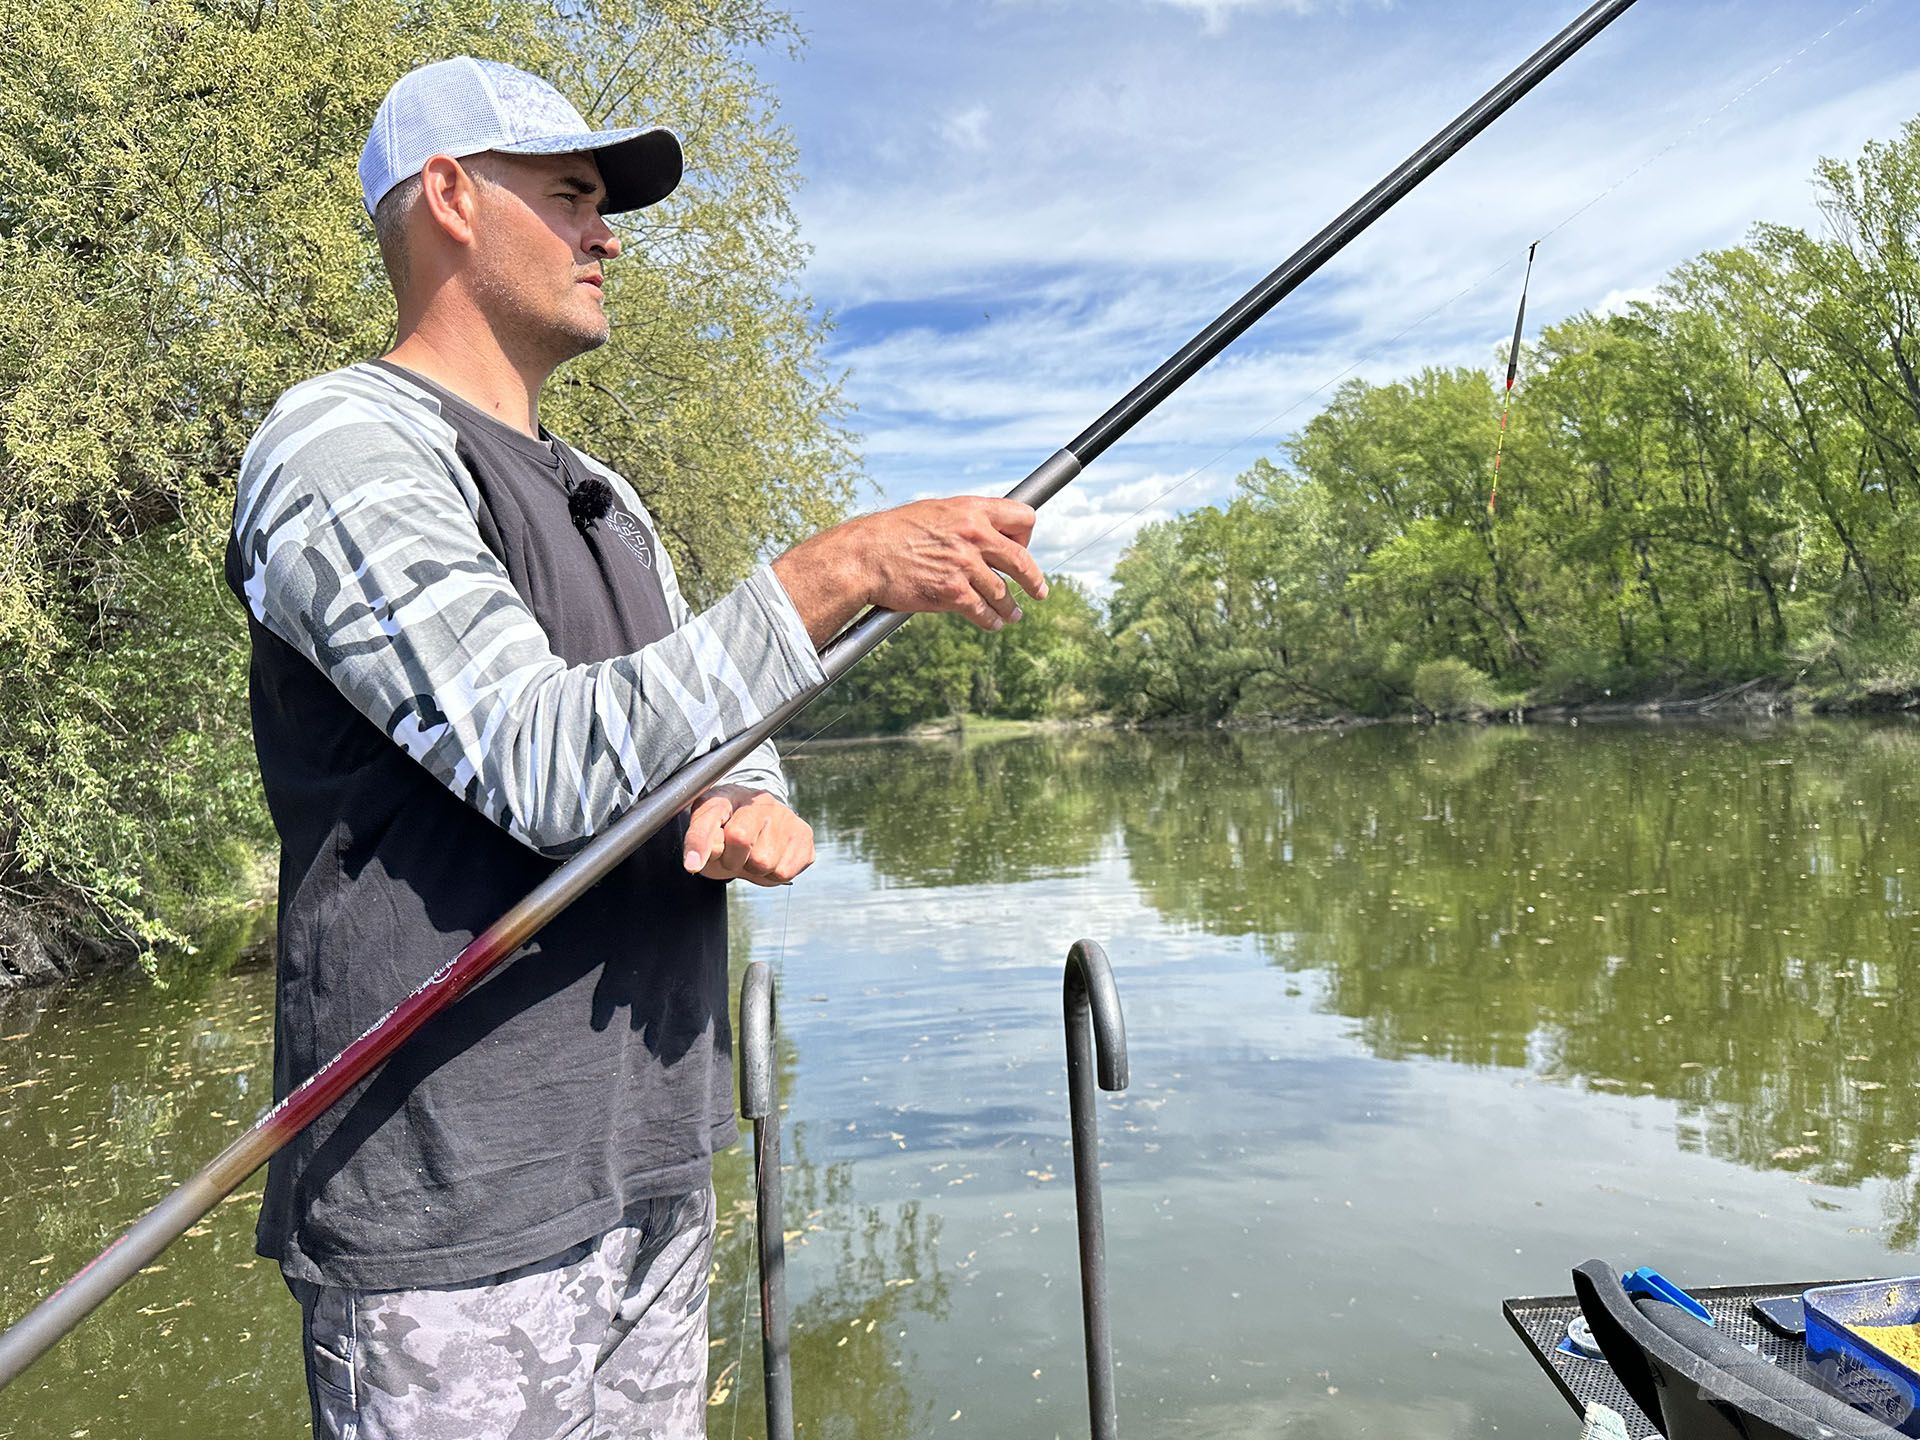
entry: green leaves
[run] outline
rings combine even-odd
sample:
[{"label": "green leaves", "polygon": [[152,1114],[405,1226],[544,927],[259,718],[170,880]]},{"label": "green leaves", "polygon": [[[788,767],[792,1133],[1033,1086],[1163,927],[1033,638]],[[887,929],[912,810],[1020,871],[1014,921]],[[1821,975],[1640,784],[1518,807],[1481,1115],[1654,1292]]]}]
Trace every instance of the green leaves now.
[{"label": "green leaves", "polygon": [[857,470],[840,395],[820,356],[826,327],[797,285],[804,256],[789,207],[798,158],[751,63],[754,47],[795,42],[789,17],[763,0],[593,5],[365,0],[107,0],[81,7],[0,3],[0,404],[0,685],[24,702],[0,708],[0,885],[57,925],[103,928],[148,944],[183,934],[192,900],[231,888],[222,870],[268,838],[246,730],[242,617],[218,578],[240,453],[273,398],[303,377],[381,352],[391,336],[392,306],[360,199],[355,165],[373,113],[390,84],[413,65],[459,53],[501,58],[548,75],[600,122],[645,118],[674,126],[686,139],[690,176],[681,194],[638,218],[608,275],[614,342],[560,375],[544,417],[554,429],[627,472],[655,507],[691,591],[711,600],[768,549],[838,516]]},{"label": "green leaves", "polygon": [[834,734],[902,730],[921,723],[972,715],[1009,719],[1076,718],[1101,708],[1109,647],[1099,611],[1086,591],[1067,575],[1048,576],[1049,595],[1045,602],[1019,595],[1023,620],[991,635],[952,615],[916,618],[839,684],[825,701],[795,726],[803,737],[831,722]]},{"label": "green leaves", "polygon": [[1763,675],[1806,676],[1857,691],[1910,687],[1919,678],[1909,644],[1920,594],[1920,120],[1893,142],[1869,146],[1857,163],[1822,165],[1826,235],[1761,225],[1749,246],[1703,256],[1677,270],[1655,300],[1551,326],[1524,357],[1496,518],[1487,512],[1499,395],[1488,372],[1430,370],[1396,385],[1347,383],[1287,447],[1287,467],[1263,461],[1241,479],[1241,499],[1145,532],[1115,572],[1116,693],[1133,713],[1224,716],[1319,710],[1400,711],[1474,706],[1518,691],[1549,700],[1704,691]]}]

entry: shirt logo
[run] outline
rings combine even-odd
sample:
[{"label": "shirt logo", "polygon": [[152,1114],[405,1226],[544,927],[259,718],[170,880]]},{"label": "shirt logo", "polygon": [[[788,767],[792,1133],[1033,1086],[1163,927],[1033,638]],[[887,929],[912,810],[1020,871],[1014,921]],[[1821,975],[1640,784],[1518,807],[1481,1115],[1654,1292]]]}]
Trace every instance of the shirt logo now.
[{"label": "shirt logo", "polygon": [[636,519],[623,511],[615,509],[606,517],[611,527],[644,568],[651,570],[654,566],[650,539],[646,530]]}]

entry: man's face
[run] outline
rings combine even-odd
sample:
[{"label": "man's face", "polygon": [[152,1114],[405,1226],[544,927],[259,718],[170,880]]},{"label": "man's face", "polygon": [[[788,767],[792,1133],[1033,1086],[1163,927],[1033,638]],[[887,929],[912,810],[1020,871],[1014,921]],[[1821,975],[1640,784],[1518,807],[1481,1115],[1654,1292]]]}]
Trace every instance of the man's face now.
[{"label": "man's face", "polygon": [[556,364],[605,343],[609,327],[602,294],[603,262],[616,257],[621,246],[598,209],[606,193],[591,153],[544,156],[510,156],[495,152],[467,162],[478,183],[476,225],[479,241],[472,255],[474,291],[496,332]]}]

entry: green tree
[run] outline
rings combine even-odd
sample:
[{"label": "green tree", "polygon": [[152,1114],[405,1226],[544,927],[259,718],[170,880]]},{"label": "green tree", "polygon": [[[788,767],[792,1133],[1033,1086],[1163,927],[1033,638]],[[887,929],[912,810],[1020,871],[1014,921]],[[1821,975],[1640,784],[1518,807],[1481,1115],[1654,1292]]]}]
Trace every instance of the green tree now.
[{"label": "green tree", "polygon": [[988,647],[993,667],[993,686],[997,701],[994,713],[1011,718],[1076,718],[1096,708],[1102,668],[1108,646],[1100,610],[1087,590],[1069,576],[1049,576],[1047,600],[1021,599],[1023,620],[994,636]]},{"label": "green tree", "polygon": [[1527,379],[1527,424],[1516,437],[1514,468],[1527,476],[1525,516],[1534,530],[1554,537],[1558,568],[1548,579],[1555,632],[1543,676],[1548,693],[1638,689],[1660,683],[1686,667],[1676,596],[1685,572],[1667,547],[1659,546],[1638,519],[1652,505],[1668,469],[1652,386],[1658,383],[1658,365],[1646,327],[1628,315],[1604,319],[1582,315],[1546,331]]},{"label": "green tree", "polygon": [[[1372,511],[1375,534],[1366,548],[1368,564],[1353,582],[1371,610],[1403,632],[1422,635],[1428,645],[1446,643],[1476,652],[1487,669],[1535,664],[1531,619],[1510,549],[1512,527],[1499,525],[1488,508],[1490,441],[1497,413],[1494,390],[1483,372],[1429,370],[1413,381],[1379,388],[1350,381],[1291,448],[1296,465],[1344,500],[1343,512]],[[1370,580],[1376,573],[1386,578],[1384,591]],[[1387,616],[1388,601],[1405,613]]]},{"label": "green tree", "polygon": [[893,732],[927,721],[964,715],[975,692],[976,677],[987,671],[984,634],[956,616],[926,616],[904,625],[793,729],[805,736],[830,720],[835,733]]},{"label": "green tree", "polygon": [[1678,268],[1651,301],[1555,324],[1526,352],[1497,515],[1488,503],[1498,396],[1486,372],[1430,369],[1400,384],[1347,383],[1286,447],[1284,465],[1262,460],[1241,478],[1238,498],[1143,531],[1115,571],[1112,697],[1127,713],[1212,719],[1293,710],[1423,711],[1439,699],[1527,692],[1539,700],[1699,693],[1757,680],[1787,684],[1820,670],[1837,686],[1909,696],[1920,683],[1920,334],[1920,120],[1853,162],[1821,165],[1825,234],[1761,225],[1749,245],[1704,255]]},{"label": "green tree", "polygon": [[1124,714],[1149,718],[1162,715],[1206,715],[1218,709],[1219,676],[1207,663],[1221,648],[1223,631],[1205,558],[1193,554],[1205,544],[1203,511],[1143,527],[1115,568],[1110,618],[1115,650],[1111,697]]},{"label": "green tree", "polygon": [[[1109,649],[1099,611],[1088,592],[1068,576],[1049,576],[1049,597],[1042,601],[1014,592],[1024,618],[992,635],[955,616],[928,616],[906,625],[846,679],[819,708],[839,734],[896,732],[925,722],[974,716],[1025,719],[1080,717],[1096,707]],[[799,721],[790,733],[802,737],[813,734],[824,721],[811,715]]]},{"label": "green tree", "polygon": [[804,255],[789,208],[795,153],[750,62],[754,47],[794,43],[789,19],[765,1],[583,5],[446,3],[118,0],[67,8],[0,1],[0,290],[0,490],[0,683],[13,698],[0,722],[0,934],[58,930],[111,933],[149,945],[182,938],[192,899],[267,838],[244,727],[244,628],[217,575],[240,453],[271,400],[291,382],[383,349],[393,323],[354,172],[367,124],[386,87],[412,65],[462,52],[510,60],[554,77],[598,123],[658,117],[683,131],[690,167],[683,193],[637,219],[624,238],[633,257],[608,272],[615,342],[567,372],[553,395],[552,422],[630,474],[656,507],[696,597],[717,593],[763,551],[838,513],[854,469],[839,396],[820,359],[823,325],[795,284]]}]

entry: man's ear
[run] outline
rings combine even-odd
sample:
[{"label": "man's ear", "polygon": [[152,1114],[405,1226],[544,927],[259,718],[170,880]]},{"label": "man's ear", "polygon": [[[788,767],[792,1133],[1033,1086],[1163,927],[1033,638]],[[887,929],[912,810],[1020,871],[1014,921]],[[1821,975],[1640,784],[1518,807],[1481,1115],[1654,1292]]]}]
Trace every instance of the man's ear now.
[{"label": "man's ear", "polygon": [[457,245],[470,247],[474,242],[476,230],[477,188],[473,179],[456,159],[445,155],[435,155],[427,160],[421,171],[422,195],[428,220]]}]

